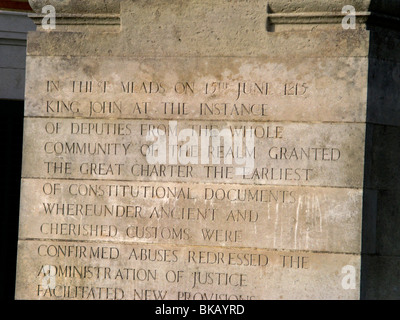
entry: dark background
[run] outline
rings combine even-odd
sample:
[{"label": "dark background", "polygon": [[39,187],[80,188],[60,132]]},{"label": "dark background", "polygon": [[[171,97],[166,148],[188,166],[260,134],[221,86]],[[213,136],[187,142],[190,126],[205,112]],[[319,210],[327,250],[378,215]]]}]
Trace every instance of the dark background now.
[{"label": "dark background", "polygon": [[19,207],[22,154],[23,136],[23,122],[24,102],[20,101],[0,100],[0,107],[4,118],[0,127],[2,139],[0,143],[3,144],[0,150],[2,150],[1,158],[3,159],[1,167],[2,175],[6,179],[2,181],[3,191],[1,192],[2,202],[2,209],[0,213],[0,223],[1,247],[0,255],[1,259],[0,282],[0,300],[14,301],[18,233]]}]

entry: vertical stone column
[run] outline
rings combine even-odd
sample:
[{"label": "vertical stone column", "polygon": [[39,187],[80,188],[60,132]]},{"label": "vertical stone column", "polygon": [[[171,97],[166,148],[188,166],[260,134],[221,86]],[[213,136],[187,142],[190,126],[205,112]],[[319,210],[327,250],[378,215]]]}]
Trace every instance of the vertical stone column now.
[{"label": "vertical stone column", "polygon": [[[380,158],[391,145],[393,161],[397,156],[394,139],[383,139],[386,131],[396,137],[396,104],[393,98],[382,99],[390,115],[379,113],[382,96],[394,97],[381,72],[382,68],[391,69],[394,63],[372,58],[382,47],[373,47],[368,22],[380,30],[381,44],[397,43],[395,30],[388,40],[381,34],[397,22],[398,5],[388,1],[376,8],[370,2],[356,3],[355,29],[343,28],[342,2],[314,1],[216,1],[32,1],[32,7],[39,14],[43,5],[52,5],[57,12],[55,29],[48,31],[40,27],[43,16],[34,16],[39,31],[29,34],[28,49],[24,146],[17,287],[17,299],[107,299],[240,300],[269,299],[360,299],[361,295],[362,253],[374,254],[387,243],[377,241],[384,228],[374,217],[385,209],[381,206],[391,171],[381,172]],[[363,283],[371,289],[374,283],[364,277]],[[369,263],[369,271],[377,264]]]},{"label": "vertical stone column", "polygon": [[391,26],[387,21],[383,24],[369,26],[370,34],[369,65],[368,79],[366,148],[365,165],[364,200],[363,233],[362,288],[362,299],[399,299],[398,287],[399,277],[398,269],[399,263],[399,252],[400,235],[397,228],[399,216],[399,164],[400,158],[399,137],[399,88],[400,84],[399,77],[400,73],[399,58],[399,19]]}]

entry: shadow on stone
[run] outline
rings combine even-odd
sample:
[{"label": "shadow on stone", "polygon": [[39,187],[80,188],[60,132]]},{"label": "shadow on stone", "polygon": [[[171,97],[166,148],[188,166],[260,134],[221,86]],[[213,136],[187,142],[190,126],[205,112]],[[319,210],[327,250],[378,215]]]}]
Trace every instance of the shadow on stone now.
[{"label": "shadow on stone", "polygon": [[399,25],[379,16],[379,12],[387,10],[383,5],[397,6],[396,11],[400,9],[400,4],[395,1],[386,1],[384,5],[381,1],[372,1],[370,8],[372,14],[368,23],[370,34],[368,85],[365,157],[364,191],[362,250],[361,299],[400,299],[400,293],[400,159],[400,32],[393,29],[393,25]]}]

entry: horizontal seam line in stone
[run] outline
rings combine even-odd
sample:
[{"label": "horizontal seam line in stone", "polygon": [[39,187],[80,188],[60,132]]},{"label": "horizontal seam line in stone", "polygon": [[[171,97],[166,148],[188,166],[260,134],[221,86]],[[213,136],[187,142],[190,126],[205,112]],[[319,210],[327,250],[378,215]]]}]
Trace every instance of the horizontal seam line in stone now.
[{"label": "horizontal seam line in stone", "polygon": [[329,254],[346,255],[361,256],[362,252],[344,252],[328,251],[324,251],[293,249],[286,249],[266,248],[244,247],[233,247],[213,245],[212,246],[204,244],[205,245],[197,244],[181,244],[183,245],[172,243],[152,243],[129,241],[130,240],[124,241],[91,240],[63,239],[34,238],[18,238],[18,241],[39,241],[60,242],[83,243],[89,243],[112,244],[133,245],[131,244],[150,246],[157,246],[180,247],[184,249],[191,248],[198,248],[198,247],[207,249],[212,248],[210,249],[218,248],[226,250],[248,250],[259,251],[282,252],[301,252],[315,254]]}]

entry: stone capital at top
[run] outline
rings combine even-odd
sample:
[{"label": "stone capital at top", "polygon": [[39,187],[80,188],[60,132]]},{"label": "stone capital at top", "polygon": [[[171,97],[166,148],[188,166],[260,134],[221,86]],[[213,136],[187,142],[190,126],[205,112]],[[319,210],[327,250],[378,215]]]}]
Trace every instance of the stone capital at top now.
[{"label": "stone capital at top", "polygon": [[83,15],[120,14],[120,0],[29,0],[30,6],[37,14],[41,14],[42,10],[45,6],[49,5],[53,6],[58,14],[70,14],[77,15],[81,14]]},{"label": "stone capital at top", "polygon": [[267,5],[268,17],[269,23],[277,25],[282,24],[292,25],[311,24],[339,24],[345,15],[350,14],[354,15],[358,22],[363,24],[367,23],[370,25],[377,25],[395,29],[400,29],[400,0],[294,0],[290,1],[284,0],[269,0]]},{"label": "stone capital at top", "polygon": [[372,12],[400,17],[400,1],[396,0],[294,0],[290,1],[284,0],[269,0],[268,3],[271,12],[278,13],[304,13],[319,12],[321,13],[326,12],[328,13],[341,12],[345,6],[353,6],[357,12]]},{"label": "stone capital at top", "polygon": [[[308,13],[341,12],[343,7],[350,5],[354,7],[359,12],[371,12],[393,16],[400,17],[400,0],[294,0],[290,1],[286,0],[269,0],[267,2],[271,13],[282,13],[286,14],[295,13]],[[47,5],[51,5],[55,7],[56,11],[63,14],[111,14],[120,13],[120,4],[123,0],[28,0],[32,8],[37,13],[41,13],[42,8]],[[156,5],[158,1],[152,1],[151,4]],[[125,0],[133,2],[135,0]],[[251,6],[251,0],[248,5]],[[227,1],[225,0],[217,0],[220,1]],[[162,3],[164,0],[160,0]]]},{"label": "stone capital at top", "polygon": [[219,7],[226,7],[228,11],[235,3],[246,6],[250,9],[254,3],[254,10],[261,10],[267,15],[267,29],[270,30],[270,26],[286,25],[292,27],[304,25],[308,28],[314,25],[339,25],[347,13],[354,15],[360,25],[373,25],[400,30],[400,0],[278,0],[232,0],[154,0],[150,1],[146,0],[29,0],[30,5],[36,13],[36,17],[44,16],[43,8],[50,5],[55,9],[59,25],[84,25],[88,26],[95,25],[113,25],[118,27],[121,23],[121,3],[127,4],[127,8],[136,8],[140,11],[147,7],[162,8],[179,6],[187,2],[187,9],[200,3],[204,6],[204,10],[213,10],[214,6],[213,1],[218,2]]}]

